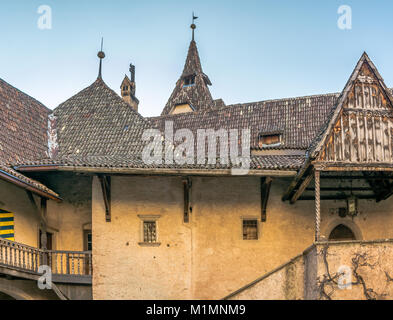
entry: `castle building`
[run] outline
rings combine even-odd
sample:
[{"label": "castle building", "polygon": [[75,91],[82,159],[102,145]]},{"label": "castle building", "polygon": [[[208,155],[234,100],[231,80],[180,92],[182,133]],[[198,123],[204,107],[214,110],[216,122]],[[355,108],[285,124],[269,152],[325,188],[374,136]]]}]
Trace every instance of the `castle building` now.
[{"label": "castle building", "polygon": [[[106,85],[102,72],[103,52],[99,53],[100,62],[99,75],[93,83],[52,110],[4,81],[0,81],[0,274],[0,298],[31,299],[377,299],[393,298],[393,267],[390,262],[393,255],[393,180],[393,95],[367,54],[363,52],[342,92],[231,105],[212,97],[209,88],[213,83],[203,71],[192,24],[193,34],[183,71],[159,117],[142,117],[136,91],[135,66],[130,64],[130,78],[126,75],[120,85],[120,95]],[[42,266],[47,266],[53,275],[53,288],[42,290],[35,285],[42,272]]]}]

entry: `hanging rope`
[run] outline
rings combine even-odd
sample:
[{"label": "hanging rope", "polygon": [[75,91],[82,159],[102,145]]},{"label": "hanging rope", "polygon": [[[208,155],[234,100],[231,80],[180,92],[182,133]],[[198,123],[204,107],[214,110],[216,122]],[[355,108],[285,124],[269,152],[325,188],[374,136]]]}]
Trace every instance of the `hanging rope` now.
[{"label": "hanging rope", "polygon": [[320,212],[320,171],[315,170],[315,215],[316,213],[315,220],[315,240],[316,242],[319,241],[320,237],[320,223],[321,219]]}]

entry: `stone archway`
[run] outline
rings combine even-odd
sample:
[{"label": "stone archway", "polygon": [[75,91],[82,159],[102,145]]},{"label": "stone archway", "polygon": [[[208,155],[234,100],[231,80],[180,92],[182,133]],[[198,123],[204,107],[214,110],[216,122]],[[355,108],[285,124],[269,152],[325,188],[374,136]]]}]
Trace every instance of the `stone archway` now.
[{"label": "stone archway", "polygon": [[334,219],[324,227],[323,238],[329,241],[338,241],[363,240],[362,232],[361,231],[357,224],[352,221],[353,220],[347,219],[338,218]]},{"label": "stone archway", "polygon": [[350,228],[343,224],[339,224],[331,231],[328,240],[331,241],[339,241],[356,240],[356,237],[354,233]]}]

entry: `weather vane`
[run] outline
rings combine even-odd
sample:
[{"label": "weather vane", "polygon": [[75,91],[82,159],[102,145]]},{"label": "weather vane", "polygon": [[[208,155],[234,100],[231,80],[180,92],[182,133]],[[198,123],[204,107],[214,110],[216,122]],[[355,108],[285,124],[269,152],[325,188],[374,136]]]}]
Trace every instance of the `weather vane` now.
[{"label": "weather vane", "polygon": [[97,55],[99,58],[100,59],[99,72],[98,78],[102,79],[102,59],[105,58],[105,53],[103,51],[103,38],[102,36],[101,43],[101,49],[98,53]]},{"label": "weather vane", "polygon": [[192,32],[192,39],[194,42],[194,30],[196,29],[195,20],[199,18],[193,14],[195,13],[193,11],[192,16],[192,22],[191,26]]}]

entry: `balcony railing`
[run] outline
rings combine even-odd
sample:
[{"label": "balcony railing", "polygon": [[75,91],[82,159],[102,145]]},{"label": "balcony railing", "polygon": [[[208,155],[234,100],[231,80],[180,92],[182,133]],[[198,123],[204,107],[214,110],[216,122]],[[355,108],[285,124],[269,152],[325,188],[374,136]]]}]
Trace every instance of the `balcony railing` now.
[{"label": "balcony railing", "polygon": [[7,267],[15,270],[38,275],[40,265],[48,265],[51,269],[54,281],[63,282],[80,282],[91,283],[92,269],[92,255],[91,251],[72,251],[46,250],[40,249],[23,244],[8,240],[0,239],[0,266]]}]

